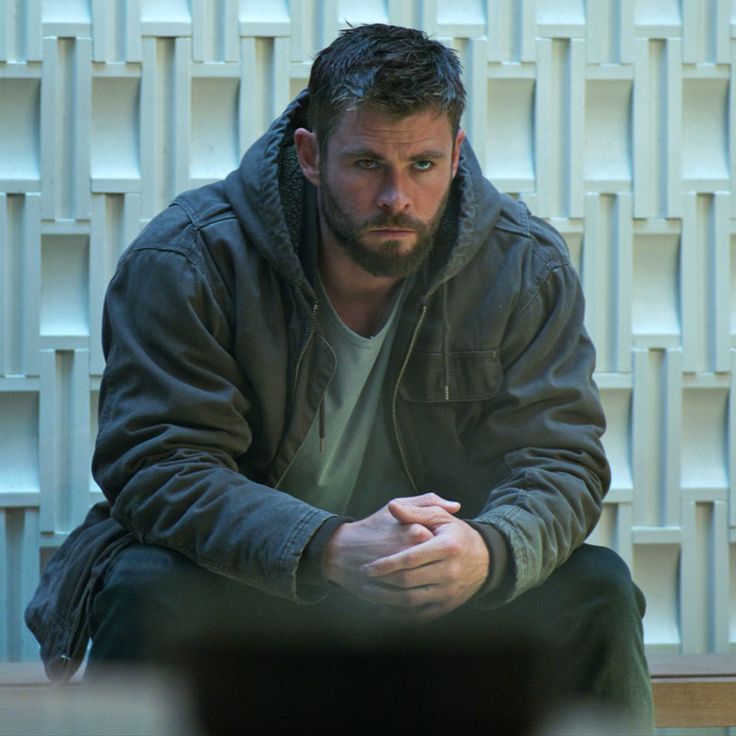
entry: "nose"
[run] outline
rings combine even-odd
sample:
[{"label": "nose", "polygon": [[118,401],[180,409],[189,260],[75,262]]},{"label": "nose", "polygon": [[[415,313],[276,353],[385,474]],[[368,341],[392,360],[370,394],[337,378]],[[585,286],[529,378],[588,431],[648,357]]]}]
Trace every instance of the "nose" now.
[{"label": "nose", "polygon": [[377,200],[377,206],[384,211],[393,215],[404,213],[410,208],[411,200],[407,183],[400,173],[392,172],[387,172],[384,178]]}]

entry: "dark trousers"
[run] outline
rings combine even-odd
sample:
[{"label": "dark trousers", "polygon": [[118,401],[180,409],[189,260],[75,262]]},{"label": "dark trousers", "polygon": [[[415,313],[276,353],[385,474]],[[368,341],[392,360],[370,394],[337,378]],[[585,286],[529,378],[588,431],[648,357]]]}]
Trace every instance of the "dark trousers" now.
[{"label": "dark trousers", "polygon": [[[174,551],[139,544],[124,551],[110,568],[102,591],[95,597],[90,626],[93,640],[86,677],[92,677],[112,662],[167,663],[189,670],[199,684],[200,705],[212,733],[228,733],[233,722],[242,722],[241,706],[253,717],[258,707],[275,732],[324,730],[327,715],[332,725],[355,727],[356,718],[369,730],[397,733],[418,732],[430,724],[430,732],[524,733],[564,703],[584,703],[610,715],[630,733],[649,734],[653,728],[651,691],[642,638],[643,595],[633,583],[627,565],[607,548],[584,545],[542,584],[501,607],[485,610],[466,605],[434,623],[406,625],[387,622],[378,609],[336,592],[318,604],[302,605],[278,599],[203,569]],[[410,692],[413,705],[402,708],[401,693]],[[248,692],[252,699],[246,707],[243,698]]]}]

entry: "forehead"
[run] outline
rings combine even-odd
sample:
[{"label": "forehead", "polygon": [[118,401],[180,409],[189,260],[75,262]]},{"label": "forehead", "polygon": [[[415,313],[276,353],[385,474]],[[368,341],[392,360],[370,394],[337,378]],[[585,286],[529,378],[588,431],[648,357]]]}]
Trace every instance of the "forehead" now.
[{"label": "forehead", "polygon": [[328,149],[347,154],[352,150],[375,150],[379,152],[392,150],[409,155],[417,150],[430,149],[451,149],[453,140],[451,125],[448,116],[433,109],[429,109],[399,118],[394,117],[372,108],[366,107],[346,111],[341,114],[328,142]]}]

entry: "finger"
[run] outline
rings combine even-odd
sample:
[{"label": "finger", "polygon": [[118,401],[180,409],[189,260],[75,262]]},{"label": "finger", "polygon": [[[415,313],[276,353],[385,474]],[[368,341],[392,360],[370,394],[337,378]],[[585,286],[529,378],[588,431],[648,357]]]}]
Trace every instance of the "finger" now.
[{"label": "finger", "polygon": [[403,570],[418,568],[425,565],[445,559],[447,555],[447,546],[442,538],[434,537],[432,539],[399,552],[378,559],[361,567],[361,571],[370,578],[376,578]]},{"label": "finger", "polygon": [[416,506],[406,505],[398,501],[390,501],[387,508],[393,517],[403,524],[420,524],[430,527],[442,524],[447,523],[455,518],[443,508],[435,506],[420,507]]},{"label": "finger", "polygon": [[451,513],[455,513],[460,509],[461,505],[459,502],[446,499],[433,492],[429,492],[415,496],[403,497],[395,499],[396,502],[416,507],[438,506],[445,509]]},{"label": "finger", "polygon": [[399,609],[417,609],[443,600],[445,596],[439,586],[431,585],[420,586],[408,589],[397,588],[374,583],[368,583],[362,587],[360,597],[379,605]]},{"label": "finger", "polygon": [[419,588],[428,586],[445,585],[451,581],[451,566],[439,561],[419,567],[370,578],[372,582],[388,587],[393,587],[401,589]]},{"label": "finger", "polygon": [[426,526],[414,523],[409,523],[407,524],[403,524],[401,529],[403,537],[405,537],[406,541],[405,547],[414,546],[423,543],[432,539],[434,535]]}]

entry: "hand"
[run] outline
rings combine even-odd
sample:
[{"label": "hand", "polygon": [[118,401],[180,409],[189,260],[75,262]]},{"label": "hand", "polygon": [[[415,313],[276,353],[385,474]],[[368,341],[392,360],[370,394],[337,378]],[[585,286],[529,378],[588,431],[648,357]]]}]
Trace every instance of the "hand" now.
[{"label": "hand", "polygon": [[485,581],[489,571],[490,557],[487,546],[481,535],[470,525],[437,506],[413,507],[398,500],[389,502],[388,511],[406,527],[418,525],[431,531],[433,537],[411,547],[368,563],[362,569],[370,582],[363,583],[362,596],[393,609],[397,615],[426,620],[435,619],[447,614],[467,601],[478,591]]},{"label": "hand", "polygon": [[364,519],[340,525],[326,544],[323,560],[323,567],[326,578],[358,597],[375,602],[372,593],[364,588],[369,582],[371,590],[376,586],[368,580],[362,569],[366,565],[382,558],[386,558],[433,539],[433,532],[420,522],[404,522],[389,510],[392,505],[408,509],[435,509],[450,517],[460,509],[460,503],[446,500],[431,492],[420,496],[396,499]]}]

